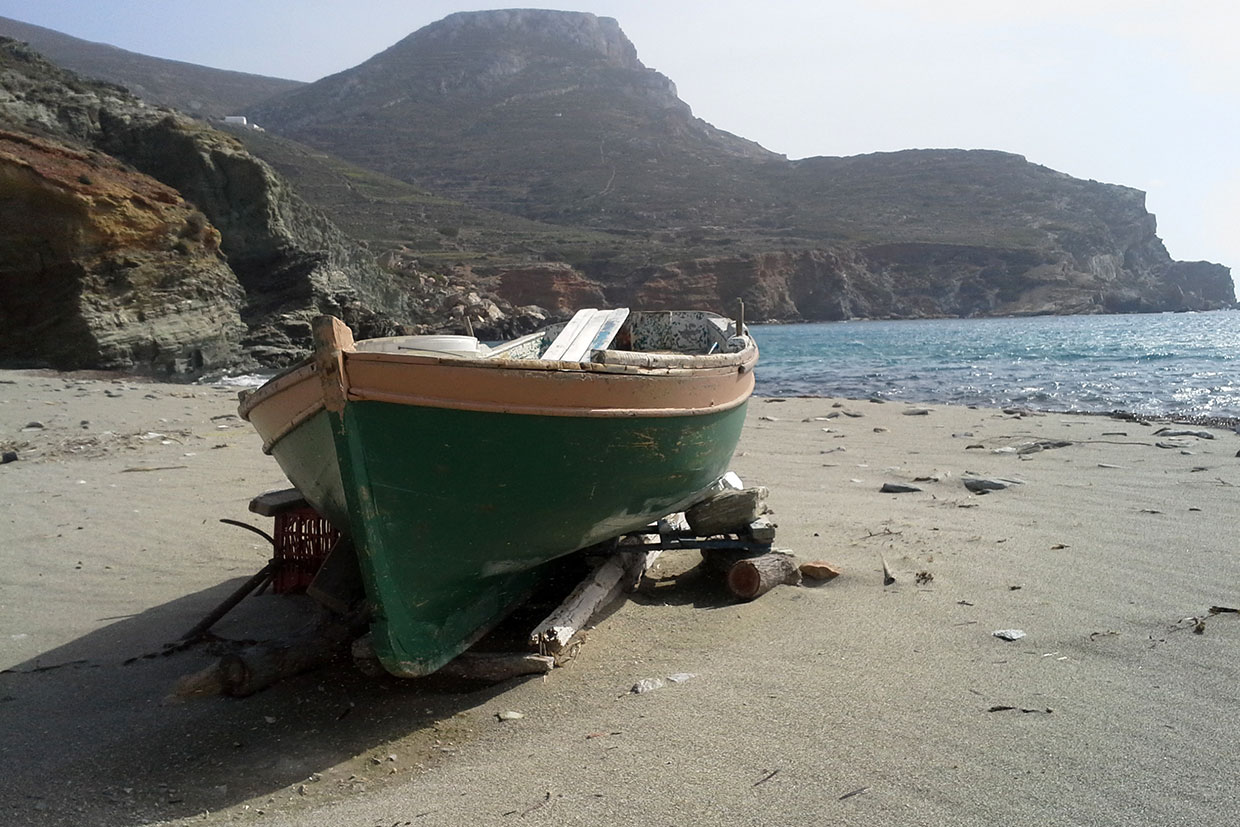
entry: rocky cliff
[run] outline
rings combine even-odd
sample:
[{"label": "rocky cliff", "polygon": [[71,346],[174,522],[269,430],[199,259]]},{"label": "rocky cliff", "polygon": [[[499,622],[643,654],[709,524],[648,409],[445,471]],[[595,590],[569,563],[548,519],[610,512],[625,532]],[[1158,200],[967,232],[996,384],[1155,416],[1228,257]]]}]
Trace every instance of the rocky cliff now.
[{"label": "rocky cliff", "polygon": [[[446,320],[441,310],[449,290],[382,269],[232,137],[171,111],[150,107],[118,87],[85,81],[44,61],[23,45],[0,41],[0,127],[10,129],[6,174],[15,186],[4,189],[0,204],[14,220],[5,230],[12,243],[3,260],[6,293],[31,297],[7,310],[6,357],[61,367],[123,366],[189,373],[248,360],[277,367],[301,355],[309,345],[311,317],[325,311],[343,317],[362,336],[388,334],[407,328],[434,329]],[[68,313],[71,296],[82,307],[54,324],[40,318],[36,298],[49,283],[58,285],[56,311]],[[61,324],[98,344],[80,348],[55,334]],[[201,319],[188,319],[184,300],[191,295],[202,299]],[[145,209],[118,208],[128,187]],[[95,162],[103,172],[72,171]],[[103,195],[94,191],[96,179],[111,188]],[[129,339],[115,333],[127,326]]]},{"label": "rocky cliff", "polygon": [[733,313],[738,299],[745,301],[748,318],[776,321],[827,321],[860,318],[882,319],[1144,312],[1217,309],[1234,304],[1229,268],[1204,262],[1168,264],[1146,279],[1125,278],[1110,258],[1099,258],[1078,269],[1076,262],[1030,250],[910,242],[873,245],[836,244],[814,249],[699,258],[633,269],[622,281],[603,282],[564,265],[500,269],[497,293],[513,302],[540,305],[563,315],[575,307],[591,305],[624,305],[651,309],[702,308],[725,314]]},{"label": "rocky cliff", "polygon": [[0,359],[28,363],[46,362],[61,368],[109,368],[149,370],[164,373],[190,373],[234,360],[244,329],[238,312],[244,293],[219,251],[220,235],[178,192],[97,152],[85,152],[57,142],[0,131],[0,325]]}]

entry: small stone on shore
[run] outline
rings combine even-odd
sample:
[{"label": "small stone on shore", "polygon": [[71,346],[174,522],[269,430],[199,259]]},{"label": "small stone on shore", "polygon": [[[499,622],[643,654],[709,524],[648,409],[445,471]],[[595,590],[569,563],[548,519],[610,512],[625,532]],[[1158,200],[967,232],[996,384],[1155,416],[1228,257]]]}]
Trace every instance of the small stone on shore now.
[{"label": "small stone on shore", "polygon": [[893,483],[889,482],[883,484],[880,489],[880,493],[890,493],[894,494],[903,493],[915,493],[923,490],[919,487],[903,483]]},{"label": "small stone on shore", "polygon": [[987,478],[972,476],[966,476],[961,478],[964,485],[967,489],[975,493],[984,494],[994,491],[1003,490],[1013,485],[1024,484],[1018,480]]},{"label": "small stone on shore", "polygon": [[842,575],[842,570],[824,561],[811,561],[801,564],[799,567],[801,574],[806,578],[819,581],[826,581]]}]

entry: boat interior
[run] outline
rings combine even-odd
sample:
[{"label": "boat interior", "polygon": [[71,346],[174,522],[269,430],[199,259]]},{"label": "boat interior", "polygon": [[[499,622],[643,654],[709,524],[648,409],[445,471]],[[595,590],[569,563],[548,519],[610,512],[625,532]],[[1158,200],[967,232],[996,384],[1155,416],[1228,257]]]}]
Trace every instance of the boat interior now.
[{"label": "boat interior", "polygon": [[737,321],[706,311],[631,311],[626,308],[603,310],[588,308],[577,311],[572,319],[504,343],[488,345],[471,336],[402,336],[357,341],[356,350],[367,352],[422,353],[468,359],[537,360],[574,362],[603,361],[602,354],[621,352],[691,356],[738,353],[751,343],[747,335],[737,335]]}]

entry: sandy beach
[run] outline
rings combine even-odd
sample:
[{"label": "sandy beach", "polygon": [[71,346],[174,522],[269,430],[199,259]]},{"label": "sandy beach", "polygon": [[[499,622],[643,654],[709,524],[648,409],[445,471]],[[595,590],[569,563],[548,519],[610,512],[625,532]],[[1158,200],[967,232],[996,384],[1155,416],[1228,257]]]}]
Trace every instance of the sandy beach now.
[{"label": "sandy beach", "polygon": [[[653,824],[1206,825],[1231,823],[1240,804],[1230,746],[1240,732],[1240,614],[1210,608],[1240,608],[1240,560],[1234,544],[1240,436],[1228,430],[1185,426],[1211,436],[1157,434],[1166,425],[1101,417],[811,398],[753,400],[734,470],[750,485],[769,486],[778,547],[841,567],[844,575],[826,584],[779,588],[751,603],[738,603],[697,569],[696,551],[667,555],[639,590],[597,622],[572,663],[548,675],[480,689],[361,676],[347,661],[292,679],[250,698],[167,699],[178,678],[212,662],[210,646],[163,650],[271,556],[263,539],[218,520],[239,519],[270,531],[270,521],[247,512],[251,496],[287,483],[236,410],[235,389],[25,371],[0,371],[0,447],[18,457],[0,466],[0,756],[0,824],[17,825],[263,824],[268,825]],[[225,639],[271,638],[307,622],[306,599],[268,594],[248,599],[216,629]],[[983,496],[969,492],[961,480],[968,473],[1018,482]],[[636,681],[673,675],[693,676],[641,695],[628,692]],[[881,494],[883,483],[909,483],[921,491]],[[1017,641],[999,639],[996,630],[1023,630]],[[896,581],[884,586],[884,559]]]}]

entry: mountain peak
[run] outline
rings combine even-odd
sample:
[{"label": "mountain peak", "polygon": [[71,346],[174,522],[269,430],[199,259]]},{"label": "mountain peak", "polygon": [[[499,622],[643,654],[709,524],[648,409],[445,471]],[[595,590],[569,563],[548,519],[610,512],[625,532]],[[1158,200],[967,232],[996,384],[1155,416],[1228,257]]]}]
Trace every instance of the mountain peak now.
[{"label": "mountain peak", "polygon": [[416,41],[421,47],[432,41],[461,45],[478,45],[479,41],[496,40],[508,44],[523,41],[559,51],[566,47],[574,52],[591,54],[619,67],[633,69],[644,68],[638,59],[635,47],[623,32],[615,19],[587,13],[536,9],[507,9],[455,13],[414,33],[393,48]]}]

